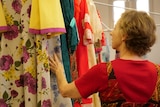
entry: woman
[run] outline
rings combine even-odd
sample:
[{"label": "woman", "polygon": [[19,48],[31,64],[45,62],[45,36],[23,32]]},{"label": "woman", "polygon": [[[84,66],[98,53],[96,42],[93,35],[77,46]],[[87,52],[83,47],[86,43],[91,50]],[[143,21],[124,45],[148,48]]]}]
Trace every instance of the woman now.
[{"label": "woman", "polygon": [[151,51],[150,47],[151,48],[155,42],[156,38],[155,34],[156,28],[154,20],[145,12],[133,10],[129,10],[124,12],[113,30],[110,34],[112,37],[112,48],[120,52],[120,58],[110,61],[110,63],[101,63],[92,67],[86,74],[71,83],[67,83],[64,77],[63,72],[63,68],[56,56],[50,57],[50,64],[52,72],[57,76],[58,84],[60,92],[64,97],[77,98],[82,98],[80,97],[86,98],[90,95],[94,93],[98,92],[101,100],[102,107],[114,106],[119,107],[123,106],[124,107],[130,107],[134,106],[138,107],[145,106],[145,107],[152,106],[158,106],[159,100],[157,94],[157,87],[155,91],[158,76],[157,73],[158,71],[155,64],[145,59],[143,59],[146,54]]}]

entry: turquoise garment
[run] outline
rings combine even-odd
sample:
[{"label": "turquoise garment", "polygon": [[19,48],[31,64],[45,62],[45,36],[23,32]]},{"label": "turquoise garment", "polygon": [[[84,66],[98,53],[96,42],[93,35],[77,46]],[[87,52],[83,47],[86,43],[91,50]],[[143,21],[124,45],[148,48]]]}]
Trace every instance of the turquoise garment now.
[{"label": "turquoise garment", "polygon": [[61,5],[64,19],[65,23],[66,31],[67,33],[61,35],[61,44],[62,54],[62,58],[64,66],[66,77],[68,82],[71,82],[72,80],[70,69],[70,62],[69,55],[73,53],[76,49],[78,42],[78,35],[77,31],[76,22],[74,18],[74,9],[73,0],[60,0]]}]

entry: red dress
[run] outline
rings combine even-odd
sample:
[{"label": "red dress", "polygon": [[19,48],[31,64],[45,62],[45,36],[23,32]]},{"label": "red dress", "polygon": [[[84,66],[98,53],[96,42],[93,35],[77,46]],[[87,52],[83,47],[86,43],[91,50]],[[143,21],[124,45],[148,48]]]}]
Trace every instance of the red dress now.
[{"label": "red dress", "polygon": [[86,44],[87,45],[91,43],[92,43],[92,36],[93,36],[91,32],[92,32],[89,20],[90,20],[89,17],[88,8],[86,2],[86,0],[74,0],[75,16],[76,21],[79,35],[79,40],[80,40],[76,50],[76,54],[77,66],[79,76],[81,76],[86,73],[86,70],[87,72],[89,68],[88,61],[88,52]]},{"label": "red dress", "polygon": [[[75,8],[74,13],[75,11],[74,16],[76,20],[78,30],[79,38],[79,44],[77,45],[76,54],[76,59],[78,75],[80,77],[85,74],[88,70],[89,69],[88,58],[88,52],[87,45],[93,43],[92,31],[90,23],[89,12],[88,14],[88,9],[87,5],[86,0],[74,0],[74,10]],[[90,98],[86,99],[82,99],[82,102],[85,104],[92,103],[92,99]]]}]

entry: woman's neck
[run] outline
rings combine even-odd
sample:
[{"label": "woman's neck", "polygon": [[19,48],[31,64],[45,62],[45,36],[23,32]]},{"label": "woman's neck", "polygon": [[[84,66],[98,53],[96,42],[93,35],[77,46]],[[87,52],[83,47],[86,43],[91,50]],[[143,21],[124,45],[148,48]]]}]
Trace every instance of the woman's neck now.
[{"label": "woman's neck", "polygon": [[134,60],[144,60],[144,58],[135,54],[128,52],[120,52],[120,59]]}]

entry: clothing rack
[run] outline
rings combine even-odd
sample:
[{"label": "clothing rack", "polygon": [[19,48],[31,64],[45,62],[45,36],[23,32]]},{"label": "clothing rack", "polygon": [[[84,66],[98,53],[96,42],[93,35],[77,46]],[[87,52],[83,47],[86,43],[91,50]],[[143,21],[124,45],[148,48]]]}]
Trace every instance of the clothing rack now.
[{"label": "clothing rack", "polygon": [[[115,6],[114,5],[105,3],[94,1],[95,4],[103,5],[113,7],[121,8],[129,10],[135,10],[137,9],[125,7]],[[160,17],[160,13],[158,12],[153,12],[149,11],[148,13],[155,15],[159,15]]]},{"label": "clothing rack", "polygon": [[[106,6],[113,7],[121,8],[129,10],[135,10],[137,9],[125,7],[115,6],[114,5],[105,3],[94,1],[95,4],[102,5]],[[107,29],[104,29],[104,32],[110,32],[112,29],[106,25],[106,24],[102,22],[102,25]],[[160,16],[160,13],[156,12],[153,12],[149,11],[151,12],[147,12],[151,14]],[[160,26],[160,24],[156,24],[156,26]]]},{"label": "clothing rack", "polygon": [[109,28],[104,22],[101,22],[102,24],[106,29],[102,30],[105,32],[110,32],[114,29]]}]

